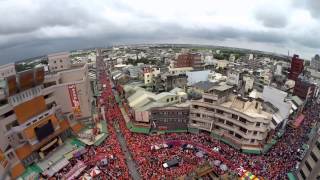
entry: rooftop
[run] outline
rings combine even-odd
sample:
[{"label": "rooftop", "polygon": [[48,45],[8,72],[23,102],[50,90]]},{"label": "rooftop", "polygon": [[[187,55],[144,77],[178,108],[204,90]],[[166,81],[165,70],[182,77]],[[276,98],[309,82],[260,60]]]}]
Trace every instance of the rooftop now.
[{"label": "rooftop", "polygon": [[238,111],[248,116],[255,118],[259,118],[270,119],[272,118],[272,114],[263,110],[262,107],[262,103],[258,101],[246,101],[235,96],[231,100],[221,104],[221,106],[232,109],[236,111]]}]

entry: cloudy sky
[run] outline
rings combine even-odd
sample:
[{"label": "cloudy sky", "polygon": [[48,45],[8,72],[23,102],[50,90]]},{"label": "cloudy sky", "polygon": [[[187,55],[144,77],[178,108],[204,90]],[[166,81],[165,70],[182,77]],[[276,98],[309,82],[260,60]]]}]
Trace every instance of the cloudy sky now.
[{"label": "cloudy sky", "polygon": [[188,43],[221,45],[256,49],[287,54],[288,50],[292,53],[297,53],[309,60],[315,53],[319,53],[320,41],[320,0],[314,0],[178,0],[66,0],[0,0],[0,64],[22,59],[59,51],[116,44],[149,43]]}]

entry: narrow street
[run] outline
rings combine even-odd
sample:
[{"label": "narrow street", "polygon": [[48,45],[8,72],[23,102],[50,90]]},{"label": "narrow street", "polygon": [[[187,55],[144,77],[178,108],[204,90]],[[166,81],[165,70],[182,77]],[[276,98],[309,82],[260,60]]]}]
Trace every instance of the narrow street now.
[{"label": "narrow street", "polygon": [[119,142],[123,153],[124,153],[126,160],[127,165],[131,176],[134,180],[140,180],[141,178],[137,168],[137,166],[132,157],[128,149],[126,142],[122,133],[119,128],[119,125],[115,123],[114,126],[116,130],[116,134],[118,141]]}]

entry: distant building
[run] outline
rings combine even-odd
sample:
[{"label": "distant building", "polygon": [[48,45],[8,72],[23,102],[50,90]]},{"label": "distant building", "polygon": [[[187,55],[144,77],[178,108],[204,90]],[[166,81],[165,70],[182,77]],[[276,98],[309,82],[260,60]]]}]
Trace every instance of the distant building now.
[{"label": "distant building", "polygon": [[8,77],[16,74],[15,64],[13,63],[9,63],[11,64],[8,64],[0,66],[0,78]]},{"label": "distant building", "polygon": [[59,52],[61,53],[49,54],[48,57],[48,61],[49,71],[52,72],[57,72],[63,70],[69,69],[71,66],[71,60],[69,56],[71,54],[68,52]]},{"label": "distant building", "polygon": [[240,71],[233,69],[232,69],[228,71],[227,76],[227,84],[232,85],[234,85],[238,87],[242,83],[243,77],[243,73]]},{"label": "distant building", "polygon": [[152,129],[157,130],[179,130],[177,129],[183,130],[187,130],[188,126],[189,118],[189,107],[181,107],[167,106],[169,107],[164,107],[156,108],[158,107],[152,108],[150,110],[150,116],[149,118]]},{"label": "distant building", "polygon": [[202,66],[201,58],[201,54],[195,53],[187,53],[183,54],[180,54],[176,60],[175,65],[174,63],[175,68],[189,67],[198,68]]},{"label": "distant building", "polygon": [[300,59],[298,55],[294,55],[292,58],[291,63],[291,67],[288,78],[295,81],[297,80],[299,75],[303,72],[304,68],[304,61],[301,59]]},{"label": "distant building", "polygon": [[179,88],[185,89],[187,86],[188,79],[187,81],[188,76],[185,74],[180,74],[178,75],[167,75],[164,77],[165,91],[171,91],[173,89],[178,87]]},{"label": "distant building", "polygon": [[308,99],[314,97],[315,91],[316,93],[316,88],[315,84],[311,83],[308,78],[307,78],[304,76],[300,76],[296,79],[293,94],[294,94],[303,99]]},{"label": "distant building", "polygon": [[186,74],[188,78],[188,86],[190,86],[195,83],[202,81],[207,81],[208,79],[208,75],[209,77],[210,70],[204,70],[200,71],[191,71],[186,73]]},{"label": "distant building", "polygon": [[154,82],[154,78],[159,75],[160,75],[160,68],[156,68],[146,67],[144,69],[144,82],[146,85],[151,84],[155,83]]},{"label": "distant building", "polygon": [[312,58],[311,63],[311,68],[316,69],[314,70],[320,71],[320,57],[317,53],[315,56],[315,57]]}]

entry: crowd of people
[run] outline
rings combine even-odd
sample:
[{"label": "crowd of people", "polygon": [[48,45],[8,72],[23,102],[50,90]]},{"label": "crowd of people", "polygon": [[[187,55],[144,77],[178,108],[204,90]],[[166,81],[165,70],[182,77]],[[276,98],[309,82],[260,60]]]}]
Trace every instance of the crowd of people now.
[{"label": "crowd of people", "polygon": [[[79,161],[84,162],[87,166],[85,170],[79,175],[81,176],[87,173],[99,163],[104,158],[108,159],[107,165],[99,167],[102,171],[102,175],[100,177],[108,179],[131,179],[130,174],[127,166],[125,157],[118,142],[113,124],[118,124],[121,131],[125,138],[131,154],[136,163],[139,173],[143,179],[168,179],[181,176],[192,172],[197,167],[202,164],[209,162],[216,173],[221,175],[227,172],[239,173],[239,168],[247,170],[259,177],[267,179],[286,179],[288,172],[295,170],[298,160],[300,149],[307,140],[307,136],[311,128],[319,119],[318,112],[320,108],[318,104],[314,103],[313,108],[309,108],[304,112],[305,118],[300,127],[296,128],[289,126],[286,127],[283,135],[273,147],[267,153],[260,155],[245,154],[215,139],[208,133],[203,132],[198,134],[186,133],[176,133],[156,135],[146,135],[129,132],[119,107],[115,101],[112,90],[112,84],[104,70],[99,75],[100,83],[105,85],[105,86],[99,101],[99,106],[104,107],[106,115],[109,134],[108,138],[99,147],[87,147],[88,151],[79,157],[71,159],[69,165],[57,173],[57,177],[62,176]],[[179,162],[178,166],[169,168],[163,167],[163,163],[175,158],[179,158]],[[226,169],[222,169],[219,165],[215,166],[213,162],[218,161],[226,166]],[[156,149],[151,147],[161,144],[166,144],[166,147]],[[192,145],[193,148],[185,148],[185,144]],[[201,151],[202,156],[197,153]]]}]

